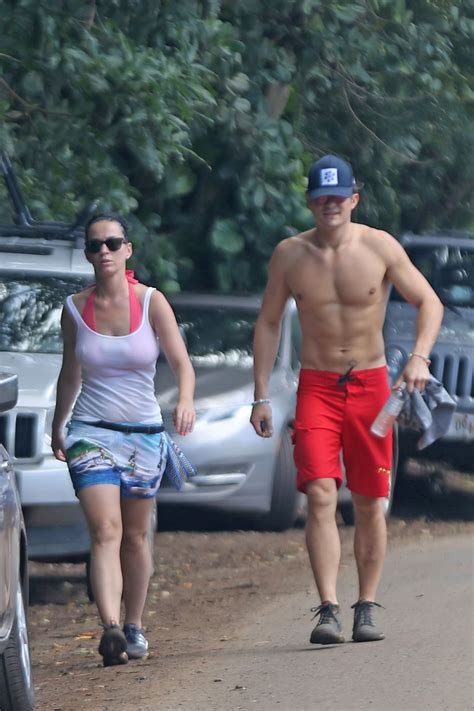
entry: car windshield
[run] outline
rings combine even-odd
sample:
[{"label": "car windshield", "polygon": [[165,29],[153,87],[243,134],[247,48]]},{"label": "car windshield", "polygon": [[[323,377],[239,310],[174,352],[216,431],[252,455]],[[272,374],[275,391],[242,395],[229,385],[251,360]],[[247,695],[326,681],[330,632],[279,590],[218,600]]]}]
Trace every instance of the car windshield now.
[{"label": "car windshield", "polygon": [[[474,240],[473,247],[468,249],[455,246],[441,245],[439,247],[431,245],[409,245],[406,249],[410,258],[414,264],[426,277],[445,305],[452,307],[474,307]],[[390,300],[397,301],[404,301],[396,289],[392,289]]]},{"label": "car windshield", "polygon": [[178,323],[183,332],[191,360],[196,365],[214,367],[218,365],[237,365],[245,367],[252,367],[252,344],[254,327],[258,311],[235,307],[216,306],[173,306]]},{"label": "car windshield", "polygon": [[81,290],[90,283],[90,277],[52,276],[35,276],[19,271],[15,273],[0,271],[0,352],[62,353],[62,340],[60,328],[60,320],[63,304],[68,295]]}]

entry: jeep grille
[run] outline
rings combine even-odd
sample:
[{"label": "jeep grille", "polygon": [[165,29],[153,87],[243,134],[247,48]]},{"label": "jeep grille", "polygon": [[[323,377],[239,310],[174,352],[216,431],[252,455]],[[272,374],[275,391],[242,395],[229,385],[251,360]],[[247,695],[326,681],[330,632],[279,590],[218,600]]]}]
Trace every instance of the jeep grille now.
[{"label": "jeep grille", "polygon": [[451,395],[460,398],[465,398],[474,397],[474,378],[473,367],[468,355],[458,355],[454,354],[442,355],[438,353],[432,353],[430,357],[432,361],[430,369],[432,373],[444,386]]},{"label": "jeep grille", "polygon": [[37,442],[38,418],[35,414],[29,413],[18,413],[13,412],[0,415],[0,440],[4,445],[12,457],[16,459],[30,459],[36,457],[37,453]]}]

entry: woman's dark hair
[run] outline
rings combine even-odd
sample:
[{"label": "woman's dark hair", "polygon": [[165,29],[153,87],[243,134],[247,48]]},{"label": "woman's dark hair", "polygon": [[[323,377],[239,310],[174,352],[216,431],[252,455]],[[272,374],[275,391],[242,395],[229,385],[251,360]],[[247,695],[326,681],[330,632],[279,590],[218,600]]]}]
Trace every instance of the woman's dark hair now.
[{"label": "woman's dark hair", "polygon": [[117,222],[122,228],[124,234],[124,238],[128,241],[128,225],[125,219],[119,215],[114,213],[102,213],[92,217],[87,223],[85,227],[85,236],[87,241],[90,227],[95,223],[102,221],[110,221]]}]

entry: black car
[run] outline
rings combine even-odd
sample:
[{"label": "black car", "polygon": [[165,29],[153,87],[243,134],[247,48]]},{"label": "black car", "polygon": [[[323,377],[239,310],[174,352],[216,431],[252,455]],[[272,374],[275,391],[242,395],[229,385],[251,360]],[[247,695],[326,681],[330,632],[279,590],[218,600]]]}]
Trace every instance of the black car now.
[{"label": "black car", "polygon": [[[408,235],[402,237],[401,242],[415,266],[424,274],[444,304],[444,317],[438,337],[429,356],[431,360],[430,371],[443,385],[456,402],[457,407],[447,434],[427,448],[419,452],[415,443],[420,435],[411,431],[400,429],[400,457],[421,455],[427,458],[448,459],[462,468],[472,469],[474,433],[474,237],[452,234]],[[414,344],[417,312],[416,308],[405,302],[396,289],[392,287],[384,327],[387,363],[393,380],[403,367]]]}]

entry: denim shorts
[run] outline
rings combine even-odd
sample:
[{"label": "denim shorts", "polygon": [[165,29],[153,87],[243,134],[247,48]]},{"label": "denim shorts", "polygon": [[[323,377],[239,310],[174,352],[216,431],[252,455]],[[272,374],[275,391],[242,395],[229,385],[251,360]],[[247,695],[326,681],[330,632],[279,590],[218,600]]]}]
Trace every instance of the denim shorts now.
[{"label": "denim shorts", "polygon": [[153,498],[158,491],[166,464],[167,448],[162,433],[150,434],[119,432],[86,424],[72,419],[68,425],[65,445],[67,464],[76,495],[83,488],[100,484],[110,484],[119,486],[121,496],[129,498]]}]

